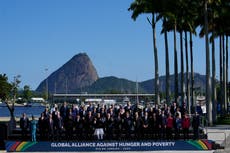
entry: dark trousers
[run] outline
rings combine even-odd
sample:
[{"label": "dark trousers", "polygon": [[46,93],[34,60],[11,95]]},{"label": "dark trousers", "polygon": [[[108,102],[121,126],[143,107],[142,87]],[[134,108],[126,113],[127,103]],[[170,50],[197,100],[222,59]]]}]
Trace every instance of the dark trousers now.
[{"label": "dark trousers", "polygon": [[194,137],[193,138],[194,140],[199,139],[199,128],[193,128]]},{"label": "dark trousers", "polygon": [[189,129],[188,128],[184,128],[183,131],[184,136],[184,140],[190,139],[189,138]]},{"label": "dark trousers", "polygon": [[54,139],[57,140],[62,140],[62,129],[61,128],[57,128],[54,132]]},{"label": "dark trousers", "polygon": [[165,139],[166,137],[166,129],[167,128],[163,127],[161,129],[161,139]]},{"label": "dark trousers", "polygon": [[181,129],[177,128],[175,130],[175,137],[176,141],[178,139],[180,139],[180,130]]},{"label": "dark trousers", "polygon": [[23,128],[22,129],[21,133],[22,131],[22,140],[26,140],[27,133],[27,129]]},{"label": "dark trousers", "polygon": [[73,129],[66,129],[65,133],[66,131],[65,135],[66,133],[66,140],[72,140],[73,138]]},{"label": "dark trousers", "polygon": [[173,139],[172,132],[172,128],[166,128],[166,136],[167,140],[172,140]]}]

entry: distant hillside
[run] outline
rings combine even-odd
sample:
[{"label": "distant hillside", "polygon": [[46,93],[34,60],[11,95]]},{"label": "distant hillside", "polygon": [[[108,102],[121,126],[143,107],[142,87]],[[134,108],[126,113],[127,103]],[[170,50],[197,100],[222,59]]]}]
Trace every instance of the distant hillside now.
[{"label": "distant hillside", "polygon": [[[71,58],[70,60],[57,70],[50,75],[47,79],[48,79],[48,85],[49,93],[55,93],[53,92],[60,93],[66,93],[64,92],[73,93],[77,93],[75,92],[79,90],[77,89],[83,88],[87,86],[89,86],[95,82],[98,78],[97,72],[90,59],[86,53],[80,53]],[[43,92],[46,90],[46,79],[40,83],[40,84],[36,90],[36,91]]]},{"label": "distant hillside", "polygon": [[[99,79],[90,86],[86,88],[82,89],[82,91],[90,93],[136,93],[137,85],[137,83],[126,79],[123,79],[112,76],[108,77],[101,78]],[[155,79],[150,79],[152,80],[149,80],[141,82],[138,83],[138,93],[154,93],[154,87],[155,89],[154,82]],[[201,75],[197,73],[195,73],[194,76],[194,88],[199,88],[199,90],[204,91],[205,89],[205,75]],[[165,84],[166,78],[165,76],[162,76],[159,78],[160,82],[160,92],[165,92],[166,88],[166,82]],[[170,91],[173,92],[174,92],[174,75],[171,75],[170,78]],[[179,76],[179,92],[180,90],[180,78]]]},{"label": "distant hillside", "polygon": [[[132,81],[126,80],[128,79],[123,79],[112,76],[108,77],[101,78],[99,79],[90,86],[89,87],[84,89],[85,92],[92,93],[136,93],[137,87],[137,83]],[[138,92],[146,92],[140,87],[138,87]]]},{"label": "distant hillside", "polygon": [[[194,88],[199,88],[199,90],[204,91],[205,89],[206,79],[205,75],[201,75],[198,73],[194,73]],[[154,84],[155,80],[156,79],[150,79],[152,80],[148,80],[140,83],[141,87],[146,91],[149,93],[153,93],[155,88]],[[165,92],[166,90],[166,76],[161,76],[160,78],[159,76],[160,86],[160,92]],[[174,79],[175,79],[174,75],[170,75],[170,91],[173,92],[174,92],[175,87],[174,84]],[[181,79],[180,74],[179,75],[179,92],[180,90]],[[186,78],[185,80],[186,76],[184,73],[185,84],[185,88],[186,86],[187,81]]]}]

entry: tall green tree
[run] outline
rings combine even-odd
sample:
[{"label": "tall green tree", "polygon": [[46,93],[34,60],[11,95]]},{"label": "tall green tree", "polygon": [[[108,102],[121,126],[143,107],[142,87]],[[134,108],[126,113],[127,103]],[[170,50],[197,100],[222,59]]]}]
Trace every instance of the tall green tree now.
[{"label": "tall green tree", "polygon": [[162,27],[161,34],[164,34],[165,46],[165,61],[166,77],[166,103],[169,104],[170,104],[170,80],[169,59],[169,55],[168,38],[168,34],[167,34],[169,30],[168,27],[168,22],[170,15],[170,11],[169,6],[170,6],[168,2],[170,0],[162,0],[157,2],[161,2],[157,5],[160,6],[160,9],[158,9],[159,14],[158,12],[157,20],[158,22],[161,18],[162,20]]},{"label": "tall green tree", "polygon": [[8,76],[7,78],[6,74],[0,74],[0,99],[4,102],[8,100],[9,99],[12,87],[12,86],[8,81]]},{"label": "tall green tree", "polygon": [[207,112],[208,122],[211,127],[213,125],[212,116],[212,111],[211,94],[211,88],[210,71],[210,56],[208,34],[208,12],[207,14],[208,8],[208,2],[209,1],[205,0],[204,7],[204,23],[205,39],[206,56],[206,104]]},{"label": "tall green tree", "polygon": [[20,79],[20,75],[14,77],[14,81],[11,83],[8,82],[8,77],[4,74],[2,75],[1,73],[0,78],[0,98],[3,100],[7,107],[10,112],[10,117],[11,115],[10,122],[10,130],[11,130],[16,127],[16,122],[15,118],[14,113],[15,108],[14,107],[16,99],[16,98],[18,91],[18,87],[20,82],[19,77]]},{"label": "tall green tree", "polygon": [[32,93],[30,89],[30,86],[26,85],[25,85],[23,89],[23,100],[28,101],[29,101],[32,96]]},{"label": "tall green tree", "polygon": [[185,45],[186,61],[186,97],[187,103],[186,103],[189,114],[191,114],[191,108],[190,93],[190,85],[189,70],[189,59],[188,55],[189,57],[188,52],[188,40],[187,31],[185,31]]},{"label": "tall green tree", "polygon": [[151,22],[150,20],[148,20],[151,25],[153,33],[153,48],[155,64],[155,101],[158,105],[160,103],[159,86],[159,78],[158,61],[158,56],[156,40],[156,13],[158,13],[158,11],[157,11],[159,7],[157,4],[158,1],[151,0],[153,1],[145,0],[135,0],[132,4],[131,2],[130,8],[127,10],[132,11],[132,19],[135,20],[141,14],[151,14],[152,16]]},{"label": "tall green tree", "polygon": [[[189,72],[188,53],[187,34],[187,32],[190,32],[195,34],[196,25],[195,23],[197,19],[198,14],[197,11],[197,5],[199,1],[195,0],[178,0],[178,8],[175,10],[178,10],[177,21],[178,32],[180,33],[181,59],[180,58],[181,62],[181,92],[182,102],[184,101],[185,91],[185,81],[186,83],[186,87],[187,107],[190,113],[191,112],[190,108],[191,103],[190,102],[190,85]],[[186,79],[184,79],[184,59],[183,42],[183,38],[185,39],[185,49],[186,73]],[[192,54],[191,55],[191,66],[192,68],[193,65]],[[192,53],[192,48],[190,45],[191,52]],[[183,32],[184,32],[184,36],[183,37]],[[191,68],[191,70],[192,71],[193,69]]]},{"label": "tall green tree", "polygon": [[[170,99],[170,77],[169,62],[169,56],[168,43],[168,39],[167,32],[165,29],[164,33],[165,45],[165,58],[166,66],[165,64],[166,68],[166,101],[169,105]],[[163,23],[167,22],[166,21],[166,17],[164,17]]]},{"label": "tall green tree", "polygon": [[[175,76],[174,81],[175,87],[174,92],[175,90],[174,96],[175,94],[174,101],[177,103],[179,89],[178,88],[178,62],[177,55],[178,57],[177,50],[177,41],[176,37],[177,29],[177,24],[178,10],[175,8],[178,8],[179,0],[174,1],[172,0],[167,0],[165,1],[164,2],[164,9],[161,13],[162,16],[168,20],[166,20],[164,21],[162,29],[163,33],[165,31],[173,31],[174,47],[174,74]],[[166,6],[165,4],[166,2],[167,4]]]}]

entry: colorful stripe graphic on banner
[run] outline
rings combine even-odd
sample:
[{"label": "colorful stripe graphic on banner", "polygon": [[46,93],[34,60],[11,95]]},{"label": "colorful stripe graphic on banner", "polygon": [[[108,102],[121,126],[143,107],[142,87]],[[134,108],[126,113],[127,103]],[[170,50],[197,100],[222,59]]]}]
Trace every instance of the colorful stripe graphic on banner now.
[{"label": "colorful stripe graphic on banner", "polygon": [[18,142],[19,141],[13,142],[14,141],[10,142],[7,142],[6,149],[10,151],[14,151],[19,152],[24,151],[36,144],[38,142],[30,142],[26,141]]},{"label": "colorful stripe graphic on banner", "polygon": [[191,140],[186,142],[188,142],[188,143],[196,147],[197,149],[202,150],[210,150],[211,148],[211,142],[208,142],[208,140]]}]

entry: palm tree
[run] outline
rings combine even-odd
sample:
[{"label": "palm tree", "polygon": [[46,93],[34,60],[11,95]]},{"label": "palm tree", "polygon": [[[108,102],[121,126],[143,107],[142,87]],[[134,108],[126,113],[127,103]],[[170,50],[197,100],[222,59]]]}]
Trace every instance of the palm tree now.
[{"label": "palm tree", "polygon": [[217,117],[216,113],[217,111],[216,96],[216,68],[215,63],[216,65],[215,58],[215,42],[214,38],[211,39],[212,47],[212,94],[213,110],[213,122],[216,122],[217,121]]},{"label": "palm tree", "polygon": [[[213,37],[218,36],[219,36],[219,41],[220,41],[219,45],[220,50],[219,54],[220,62],[220,85],[221,93],[220,100],[222,111],[220,112],[225,113],[227,112],[227,95],[226,91],[227,69],[228,53],[227,40],[226,38],[226,43],[225,45],[224,36],[229,34],[229,25],[230,27],[229,20],[229,11],[230,7],[229,2],[228,2],[220,0],[218,1],[211,1],[211,8],[213,15],[213,23],[211,24],[212,26],[213,31],[215,32]],[[226,49],[225,47],[226,45]]]},{"label": "palm tree", "polygon": [[[178,8],[179,2],[179,0],[176,1],[172,0],[168,0],[167,3],[167,7],[162,13],[161,11],[162,15],[163,16],[167,18],[164,23],[163,26],[163,30],[161,31],[173,31],[174,43],[174,73],[175,77],[174,79],[175,89],[174,88],[175,95],[174,100],[177,104],[178,94],[178,67],[177,50],[177,45],[176,47],[177,42],[176,41],[177,23],[178,11],[174,8]],[[165,4],[164,6],[166,6]]]},{"label": "palm tree", "polygon": [[[191,72],[190,76],[191,80],[191,111],[193,114],[195,110],[194,109],[195,102],[194,101],[194,80],[195,82],[194,73],[193,55],[193,35],[197,36],[196,35],[196,29],[200,24],[201,21],[203,21],[203,17],[202,20],[200,19],[201,1],[199,0],[188,0],[188,5],[187,9],[190,15],[189,14],[188,19],[190,22],[189,27],[190,27],[188,31],[189,31],[189,36],[190,60],[190,66]],[[191,8],[193,9],[190,9]]]},{"label": "palm tree", "polygon": [[[163,21],[161,35],[162,33],[164,34],[165,46],[165,60],[166,64],[165,62],[166,74],[166,101],[168,105],[170,102],[170,78],[169,63],[169,56],[168,41],[167,29],[164,28],[167,27],[168,21],[167,23],[167,18],[165,14],[168,14],[162,11],[158,17],[158,20],[162,18],[163,18]],[[164,5],[164,9],[166,8]]]},{"label": "palm tree", "polygon": [[[191,19],[194,15],[194,11],[189,10],[191,2],[190,0],[184,1],[179,0],[175,1],[173,0],[169,0],[167,8],[168,7],[166,11],[163,11],[163,16],[168,18],[167,23],[164,23],[163,26],[164,31],[170,31],[172,30],[174,34],[174,61],[175,81],[175,101],[177,101],[178,95],[178,67],[176,41],[176,31],[178,30],[180,34],[181,54],[181,92],[182,102],[184,99],[184,71],[183,52],[183,31],[194,31],[194,24],[192,20]],[[187,60],[187,67],[188,65],[188,58]],[[188,97],[191,95],[187,96]]]},{"label": "palm tree", "polygon": [[204,27],[203,28],[200,33],[204,33],[205,38],[205,42],[206,58],[206,93],[205,91],[206,99],[206,103],[207,115],[208,123],[211,127],[213,123],[212,118],[212,111],[211,94],[211,87],[210,70],[210,59],[209,42],[209,35],[208,37],[209,29],[210,29],[208,25],[209,25],[208,11],[208,7],[211,8],[208,5],[208,0],[204,0],[204,3],[201,3],[201,6],[203,6],[203,9],[201,10],[204,10],[203,13],[201,11],[201,17],[203,17],[203,23],[201,19],[200,21],[200,25]]},{"label": "palm tree", "polygon": [[190,93],[190,85],[189,72],[188,53],[188,44],[187,31],[185,31],[185,46],[186,60],[186,91],[187,105],[188,111],[190,115],[191,113],[191,108]]},{"label": "palm tree", "polygon": [[191,108],[192,108],[191,112],[193,112],[194,104],[194,76],[193,61],[193,44],[192,33],[190,30],[189,34],[190,40],[189,39],[190,45],[190,59],[191,73]]},{"label": "palm tree", "polygon": [[160,103],[159,86],[159,78],[158,61],[157,49],[156,40],[156,21],[155,14],[159,12],[157,12],[158,8],[158,5],[156,5],[156,1],[140,0],[136,0],[132,3],[131,4],[129,9],[127,10],[132,11],[133,11],[132,15],[132,19],[135,20],[139,15],[143,13],[148,14],[150,13],[152,16],[152,21],[150,22],[149,18],[148,20],[151,25],[153,32],[153,42],[155,66],[155,101],[158,105]]},{"label": "palm tree", "polygon": [[[228,33],[226,36],[226,84],[228,84],[228,60],[229,62],[228,57],[229,59],[228,50]],[[226,92],[226,96],[228,99],[228,95],[229,97],[227,90]]]},{"label": "palm tree", "polygon": [[[180,8],[177,8],[180,10],[179,14],[180,14],[178,19],[178,24],[180,35],[181,53],[181,92],[182,102],[184,99],[184,64],[183,57],[184,59],[183,52],[183,33],[184,31],[185,39],[185,46],[186,64],[186,90],[187,104],[189,112],[190,113],[191,113],[190,100],[190,88],[189,73],[188,54],[187,34],[187,32],[191,32],[195,33],[195,27],[194,20],[196,20],[197,12],[196,8],[197,2],[193,0],[194,1],[188,0],[184,0],[186,1],[180,1]],[[194,9],[189,9],[192,8]],[[192,56],[191,57],[192,59]]]},{"label": "palm tree", "polygon": [[[222,91],[223,87],[223,70],[222,72],[223,68],[223,60],[222,62],[223,58],[223,54],[222,43],[222,36],[219,36],[219,50],[220,48],[219,54],[220,52],[219,56],[220,60],[219,58],[220,62],[220,65],[219,63],[220,69],[219,67],[220,71],[220,85],[221,93],[220,100],[221,106],[221,110],[224,110],[223,97],[223,91],[222,93],[223,89]],[[222,113],[224,112],[222,111],[221,111]]]},{"label": "palm tree", "polygon": [[211,94],[211,88],[210,71],[210,53],[209,49],[208,32],[208,15],[207,10],[208,6],[208,2],[209,1],[205,0],[204,7],[204,24],[205,36],[205,40],[206,56],[206,103],[208,116],[207,114],[208,120],[208,122],[211,127],[213,123],[212,118],[212,111]]},{"label": "palm tree", "polygon": [[226,54],[225,50],[225,46],[224,42],[225,44],[224,38],[224,34],[223,37],[223,98],[224,108],[224,112],[227,113],[227,105],[226,90],[226,65],[225,60],[226,62],[226,57],[225,54],[226,56],[225,52]]},{"label": "palm tree", "polygon": [[[170,82],[170,78],[169,63],[169,56],[168,45],[168,41],[167,32],[165,29],[164,33],[165,45],[165,58],[166,66],[165,64],[166,68],[166,101],[169,105],[170,99],[170,84],[169,80]],[[163,23],[167,22],[166,21],[166,18],[164,17]]]},{"label": "palm tree", "polygon": [[216,26],[215,19],[216,15],[215,14],[217,13],[215,8],[217,8],[217,3],[212,3],[210,4],[211,12],[209,26],[209,31],[213,32],[212,33],[212,36],[210,37],[210,41],[212,45],[212,83],[211,83],[212,85],[211,96],[212,94],[211,99],[213,108],[212,113],[213,122],[215,123],[217,120],[217,108],[216,91],[216,70],[215,53],[215,38],[217,34],[216,31]]},{"label": "palm tree", "polygon": [[222,22],[224,26],[223,25],[223,30],[226,40],[225,48],[224,49],[225,51],[223,55],[223,76],[224,74],[223,80],[224,86],[223,91],[224,89],[223,93],[225,94],[223,94],[225,109],[226,114],[228,110],[227,106],[228,108],[227,99],[227,92],[228,76],[228,37],[230,33],[230,23],[229,21],[230,15],[229,13],[230,5],[229,1],[223,1],[225,0],[221,1],[222,7],[221,12],[221,16],[219,17],[221,17],[223,22]]},{"label": "palm tree", "polygon": [[180,33],[180,44],[181,48],[180,46],[181,52],[181,101],[183,105],[184,99],[184,62],[183,57],[184,59],[183,50],[183,32],[181,28]]},{"label": "palm tree", "polygon": [[170,78],[169,61],[169,57],[168,40],[168,34],[167,36],[168,29],[164,27],[168,27],[168,20],[167,22],[170,13],[168,7],[169,7],[168,2],[168,0],[162,0],[160,1],[161,3],[157,6],[161,6],[159,10],[158,11],[159,13],[157,17],[157,21],[161,19],[162,19],[163,23],[162,21],[162,29],[161,34],[164,34],[165,44],[165,61],[166,77],[166,101],[168,105],[170,102]]}]

